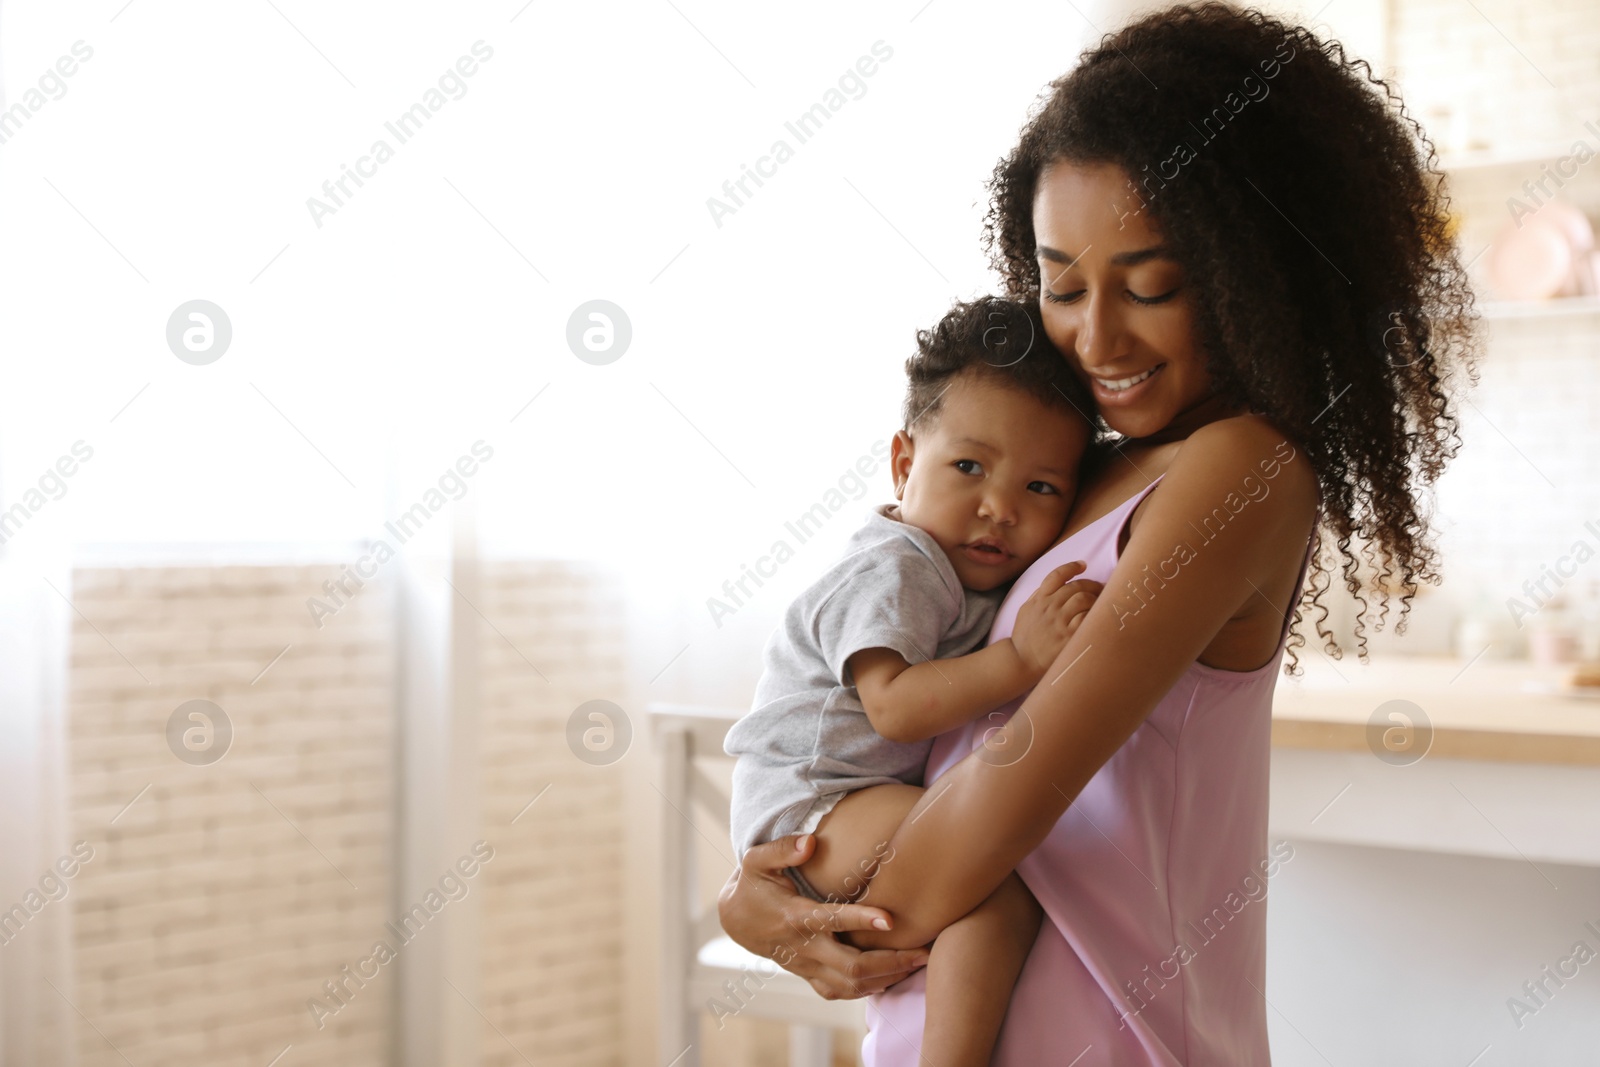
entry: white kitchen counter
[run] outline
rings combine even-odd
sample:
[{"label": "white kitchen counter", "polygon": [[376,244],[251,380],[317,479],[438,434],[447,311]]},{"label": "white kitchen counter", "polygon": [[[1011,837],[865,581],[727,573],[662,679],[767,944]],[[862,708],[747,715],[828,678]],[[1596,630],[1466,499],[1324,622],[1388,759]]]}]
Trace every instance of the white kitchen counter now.
[{"label": "white kitchen counter", "polygon": [[[1564,682],[1571,668],[1541,668],[1522,661],[1387,658],[1364,666],[1352,658],[1337,662],[1302,648],[1303,679],[1281,678],[1274,706],[1270,828],[1274,837],[1420,850],[1526,861],[1600,866],[1600,701],[1548,691]],[[1382,732],[1393,728],[1396,745],[1385,747]],[[1399,709],[1412,723],[1378,713]],[[1411,704],[1385,708],[1393,700]]]}]

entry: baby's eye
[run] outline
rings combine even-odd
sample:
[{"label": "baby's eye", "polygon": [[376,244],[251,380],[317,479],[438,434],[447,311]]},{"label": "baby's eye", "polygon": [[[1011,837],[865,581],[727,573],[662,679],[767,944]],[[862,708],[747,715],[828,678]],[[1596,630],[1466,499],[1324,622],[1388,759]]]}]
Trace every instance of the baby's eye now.
[{"label": "baby's eye", "polygon": [[977,473],[972,470],[968,470],[964,465],[969,465],[976,468],[981,468],[981,465],[976,461],[968,459],[954,461],[954,465],[964,473]]},{"label": "baby's eye", "polygon": [[1057,489],[1049,483],[1041,481],[1030,482],[1029,489],[1037,488],[1047,495],[1059,493]]}]

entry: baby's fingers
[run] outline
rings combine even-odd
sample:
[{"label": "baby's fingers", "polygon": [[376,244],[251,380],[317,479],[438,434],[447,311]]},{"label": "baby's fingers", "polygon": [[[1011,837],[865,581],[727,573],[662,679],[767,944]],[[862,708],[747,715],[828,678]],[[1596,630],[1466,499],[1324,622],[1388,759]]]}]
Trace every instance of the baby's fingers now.
[{"label": "baby's fingers", "polygon": [[1048,596],[1086,569],[1086,562],[1079,560],[1064,564],[1053,569],[1045,575],[1033,596]]},{"label": "baby's fingers", "polygon": [[1104,589],[1103,583],[1097,582],[1087,579],[1077,579],[1066,583],[1051,591],[1047,595],[1050,600],[1055,603],[1067,602],[1081,596],[1091,598],[1097,597]]},{"label": "baby's fingers", "polygon": [[1094,593],[1080,590],[1075,592],[1060,602],[1060,609],[1062,613],[1069,615],[1087,613],[1096,601],[1097,597]]}]

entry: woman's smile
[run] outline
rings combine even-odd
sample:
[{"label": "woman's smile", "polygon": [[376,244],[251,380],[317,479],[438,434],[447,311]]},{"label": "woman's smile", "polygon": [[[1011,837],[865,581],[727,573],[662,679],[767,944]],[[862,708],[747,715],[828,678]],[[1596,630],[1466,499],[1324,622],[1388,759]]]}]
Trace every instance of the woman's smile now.
[{"label": "woman's smile", "polygon": [[1133,375],[1119,378],[1102,377],[1092,374],[1087,375],[1096,402],[1104,406],[1120,406],[1137,403],[1148,390],[1148,384],[1165,368],[1166,363],[1159,363],[1152,367]]}]

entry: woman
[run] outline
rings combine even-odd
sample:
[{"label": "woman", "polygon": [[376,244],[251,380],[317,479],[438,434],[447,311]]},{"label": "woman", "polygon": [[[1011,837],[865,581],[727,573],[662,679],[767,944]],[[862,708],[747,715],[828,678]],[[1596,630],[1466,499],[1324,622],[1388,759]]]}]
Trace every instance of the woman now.
[{"label": "woman", "polygon": [[[1048,338],[1091,388],[1116,444],[1087,467],[1062,540],[1013,586],[989,639],[1006,637],[1017,607],[1055,565],[1081,558],[1106,589],[1041,684],[1019,704],[936,740],[922,799],[894,836],[869,888],[870,901],[824,908],[796,895],[781,869],[807,859],[813,842],[786,838],[750,850],[722,893],[720,919],[734,940],[805,978],[827,999],[874,993],[864,1057],[874,1067],[918,1063],[924,946],[1017,869],[1048,914],[1016,989],[994,1061],[1001,1064],[1267,1064],[1264,882],[1289,855],[1267,849],[1266,818],[1271,692],[1299,608],[1318,608],[1317,631],[1330,655],[1340,655],[1319,600],[1337,563],[1352,595],[1363,587],[1353,541],[1374,573],[1401,589],[1401,620],[1419,581],[1438,582],[1419,498],[1460,444],[1444,386],[1457,366],[1473,373],[1473,297],[1449,235],[1430,142],[1367,65],[1301,27],[1215,2],[1152,13],[1082,55],[996,170],[985,238],[1010,296],[1040,301]],[[1364,657],[1366,601],[1355,632]]]}]

